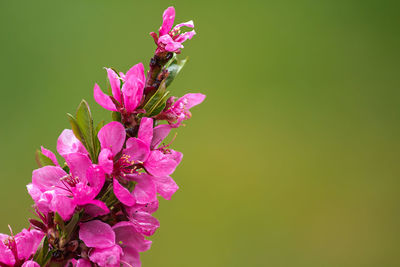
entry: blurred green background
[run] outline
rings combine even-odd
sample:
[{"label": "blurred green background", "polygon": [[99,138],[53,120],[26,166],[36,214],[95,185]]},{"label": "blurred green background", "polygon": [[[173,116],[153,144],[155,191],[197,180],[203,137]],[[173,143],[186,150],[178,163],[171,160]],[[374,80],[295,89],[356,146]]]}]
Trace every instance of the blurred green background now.
[{"label": "blurred green background", "polygon": [[400,266],[399,191],[400,111],[400,25],[398,1],[253,1],[138,1],[60,0],[38,1],[0,0],[0,76],[1,80],[0,191],[0,231],[8,234],[7,223],[17,231],[27,226],[26,219],[32,202],[25,188],[35,167],[34,150],[42,145],[54,150],[58,135],[69,126],[65,113],[74,111],[82,97],[88,100],[98,121],[110,115],[93,101],[92,92],[95,81],[105,88],[106,76],[103,66],[112,66],[122,71],[141,61],[147,66],[155,47],[148,32],[159,29],[163,9],[173,4],[177,11],[176,23],[193,19],[198,33],[191,41],[186,42],[183,56],[190,56],[190,60],[171,88],[178,97],[188,92],[204,92],[208,97],[202,105],[193,109],[193,117],[179,133],[173,147],[185,153],[183,163],[173,176],[181,187],[171,201],[161,201],[161,208],[156,214],[162,225],[155,236],[152,250],[142,254],[143,267],[216,266]]}]

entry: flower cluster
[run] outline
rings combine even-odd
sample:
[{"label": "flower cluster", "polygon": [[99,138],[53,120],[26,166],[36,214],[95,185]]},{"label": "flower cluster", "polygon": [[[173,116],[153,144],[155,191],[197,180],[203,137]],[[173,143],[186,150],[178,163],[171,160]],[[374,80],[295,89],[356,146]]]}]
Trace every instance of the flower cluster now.
[{"label": "flower cluster", "polygon": [[142,63],[137,64],[124,73],[106,67],[111,95],[105,94],[96,83],[94,87],[94,99],[102,107],[111,111],[113,120],[106,124],[102,122],[95,126],[87,101],[83,100],[74,115],[68,114],[72,129],[67,129],[62,132],[57,141],[57,150],[59,157],[51,151],[43,147],[37,151],[36,158],[40,168],[33,171],[32,182],[27,185],[27,189],[34,202],[33,209],[38,218],[30,220],[30,227],[15,235],[11,232],[11,236],[0,234],[0,266],[141,266],[139,253],[148,250],[152,242],[146,238],[153,235],[160,225],[158,220],[152,214],[159,208],[158,195],[169,201],[173,194],[178,190],[178,186],[171,176],[182,159],[182,153],[171,149],[171,142],[165,142],[172,129],[180,127],[184,121],[191,117],[190,109],[203,101],[205,96],[199,93],[187,94],[178,99],[169,95],[168,88],[187,60],[177,59],[184,41],[192,38],[195,32],[180,33],[180,27],[185,26],[193,28],[193,22],[182,23],[172,28],[176,11],[170,6],[164,13],[159,35],[152,33],[157,45],[154,56],[151,60],[147,76]]}]

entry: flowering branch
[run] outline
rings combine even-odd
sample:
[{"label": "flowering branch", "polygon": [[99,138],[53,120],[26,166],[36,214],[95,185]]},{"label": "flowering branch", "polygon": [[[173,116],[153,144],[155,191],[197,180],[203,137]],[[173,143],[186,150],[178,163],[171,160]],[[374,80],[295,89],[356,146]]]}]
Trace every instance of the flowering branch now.
[{"label": "flowering branch", "polygon": [[88,103],[83,100],[78,107],[75,114],[67,114],[72,128],[64,130],[59,137],[57,143],[57,152],[64,159],[60,163],[53,152],[43,147],[36,152],[36,160],[40,168],[32,172],[32,182],[26,186],[34,202],[33,209],[38,218],[29,220],[31,226],[14,235],[10,227],[10,235],[0,234],[0,266],[22,266],[26,267],[49,266],[141,266],[139,253],[150,249],[151,243],[146,237],[152,236],[160,225],[158,220],[151,215],[159,208],[158,195],[169,201],[179,187],[170,176],[182,160],[182,154],[163,142],[173,128],[178,128],[183,122],[191,117],[190,109],[204,100],[204,94],[187,94],[176,100],[167,89],[186,62],[177,58],[183,47],[182,43],[195,35],[194,30],[181,34],[181,27],[195,27],[191,21],[173,26],[175,15],[174,7],[169,7],[164,12],[162,25],[157,33],[151,33],[157,46],[146,77],[143,64],[139,62],[125,73],[106,67],[112,95],[105,94],[96,83],[94,87],[94,100],[104,108],[111,111],[113,120],[105,125],[103,121],[95,125]]}]

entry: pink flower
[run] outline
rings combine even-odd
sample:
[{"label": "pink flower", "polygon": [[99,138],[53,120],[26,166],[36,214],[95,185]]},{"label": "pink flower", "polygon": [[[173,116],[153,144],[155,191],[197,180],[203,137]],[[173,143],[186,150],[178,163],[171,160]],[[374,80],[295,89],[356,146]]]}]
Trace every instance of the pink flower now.
[{"label": "pink flower", "polygon": [[191,113],[189,109],[203,102],[206,96],[202,94],[198,93],[189,93],[180,98],[176,102],[174,97],[170,97],[167,101],[166,107],[156,118],[162,120],[167,120],[170,125],[174,128],[179,127],[184,120],[191,118]]},{"label": "pink flower", "polygon": [[45,166],[39,169],[33,171],[32,178],[32,183],[28,184],[27,187],[29,193],[35,202],[39,210],[44,213],[52,212],[58,212],[64,220],[70,219],[77,206],[86,207],[94,206],[99,208],[97,214],[91,214],[96,216],[106,214],[110,211],[103,202],[95,199],[102,187],[105,181],[105,175],[102,169],[93,165],[87,155],[79,153],[65,154],[65,159],[70,169],[70,174],[66,173],[63,169],[58,166]]},{"label": "pink flower", "polygon": [[71,130],[66,129],[60,135],[57,142],[57,150],[59,154],[63,156],[70,170],[69,174],[62,169],[59,164],[54,153],[42,147],[42,153],[51,159],[56,166],[45,166],[39,169],[33,171],[32,179],[32,183],[28,184],[27,187],[29,193],[35,202],[39,210],[44,213],[52,212],[58,212],[64,220],[68,220],[74,212],[77,206],[84,207],[91,216],[97,216],[106,214],[110,211],[105,204],[99,200],[95,199],[105,182],[105,174],[102,169],[92,163],[90,159],[87,151],[79,140],[75,136]]},{"label": "pink flower", "polygon": [[4,234],[0,234],[0,265],[13,266],[25,266],[34,267],[39,266],[37,263],[29,260],[36,251],[41,241],[45,234],[37,230],[31,230],[23,229],[22,231],[14,236],[14,235],[9,236]]},{"label": "pink flower", "polygon": [[[140,154],[146,152],[134,153],[133,149],[137,148],[123,149],[126,138],[126,134],[124,126],[121,123],[113,121],[106,125],[99,131],[98,136],[101,146],[101,151],[99,157],[99,165],[103,168],[104,172],[110,175],[113,179],[113,188],[115,196],[126,206],[133,206],[136,202],[141,203],[148,203],[156,200],[156,194],[152,180],[148,179],[139,179],[135,177],[129,177],[129,174],[133,174],[143,163],[144,155]],[[131,180],[136,182],[135,189],[132,193],[124,186],[121,183],[127,184]],[[145,144],[139,144],[140,151],[148,149]]]},{"label": "pink flower", "polygon": [[95,220],[80,224],[79,237],[87,247],[92,248],[89,253],[89,259],[100,266],[107,266],[111,267],[123,265],[124,266],[141,266],[139,252],[145,251],[149,249],[151,245],[151,241],[146,240],[135,228],[131,222],[119,222],[112,227],[104,222],[96,220]]},{"label": "pink flower", "polygon": [[59,213],[64,220],[68,220],[74,212],[76,205],[70,195],[67,187],[63,184],[62,179],[69,176],[63,169],[57,166],[46,166],[33,171],[32,178],[32,183],[27,185],[28,192],[35,202],[37,207],[41,212],[46,214],[51,211]]},{"label": "pink flower", "polygon": [[159,147],[159,145],[162,141],[169,133],[172,128],[168,125],[160,125],[154,128],[153,127],[153,119],[149,118],[142,118],[139,128],[138,137],[129,139],[126,144],[127,150],[132,158],[140,157],[147,172],[154,176],[160,177],[169,175],[173,173],[180,162],[182,157],[181,153],[168,148],[167,146]]},{"label": "pink flower", "polygon": [[[112,92],[112,96],[107,95],[103,93],[99,86],[95,83],[94,90],[94,97],[97,103],[107,110],[116,111],[129,114],[133,113],[140,104],[142,99],[145,82],[145,77],[143,64],[139,63],[131,68],[126,74],[121,77],[111,69],[107,67],[108,78],[111,86]],[[121,82],[122,84],[122,90],[121,87]]]},{"label": "pink flower", "polygon": [[168,148],[168,146],[159,147],[161,143],[169,133],[172,128],[168,125],[160,125],[153,128],[153,120],[150,118],[142,118],[139,129],[137,138],[130,138],[127,142],[127,150],[131,152],[130,156],[133,157],[141,156],[144,167],[149,174],[141,173],[131,175],[130,177],[135,177],[139,180],[151,180],[153,183],[157,192],[166,199],[170,199],[171,197],[176,191],[178,187],[173,179],[169,175],[173,173],[176,168],[179,164],[182,158],[182,153],[176,151]]},{"label": "pink flower", "polygon": [[129,219],[136,231],[144,235],[149,236],[153,235],[160,225],[159,221],[149,213],[145,211],[143,211],[139,208],[140,209],[131,209],[128,217]]},{"label": "pink flower", "polygon": [[[60,135],[57,141],[57,151],[60,155],[64,157],[66,155],[72,153],[79,153],[87,155],[89,154],[83,145],[75,136],[72,130],[68,129],[65,129]],[[50,151],[51,154],[47,157],[54,158],[55,158],[54,154]],[[54,165],[58,165],[58,162],[57,164]]]},{"label": "pink flower", "polygon": [[159,36],[154,32],[149,33],[154,39],[155,42],[158,47],[157,48],[156,53],[161,53],[166,51],[169,52],[181,53],[180,49],[184,47],[182,43],[191,38],[196,34],[194,30],[187,32],[181,34],[180,29],[184,26],[191,28],[195,28],[194,27],[193,21],[189,21],[184,23],[179,24],[172,28],[175,18],[175,11],[174,7],[168,7],[164,12],[163,17],[163,21],[162,25],[159,30]]}]

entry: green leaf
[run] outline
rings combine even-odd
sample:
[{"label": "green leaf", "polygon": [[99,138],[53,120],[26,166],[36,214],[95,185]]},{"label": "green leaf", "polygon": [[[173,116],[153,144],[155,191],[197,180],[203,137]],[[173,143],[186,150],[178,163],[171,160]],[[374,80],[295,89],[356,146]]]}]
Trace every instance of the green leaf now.
[{"label": "green leaf", "polygon": [[148,117],[152,117],[157,115],[162,112],[162,109],[163,111],[166,105],[166,101],[162,102],[161,100],[161,104],[156,107],[151,113],[151,114],[148,115]]},{"label": "green leaf", "polygon": [[[100,146],[99,141],[97,137],[97,127],[95,130],[93,124],[93,120],[88,103],[84,100],[82,100],[77,110],[75,117],[70,114],[67,114],[73,131],[75,136],[82,142],[86,149],[89,153],[93,163],[97,163],[97,157],[100,151]],[[101,122],[98,127],[102,127]]]},{"label": "green leaf", "polygon": [[100,141],[99,142],[97,135],[98,137],[98,134],[101,129],[105,125],[105,121],[104,120],[99,123],[98,124],[95,130],[95,135],[94,139],[96,140],[94,140],[95,146],[95,154],[96,156],[99,155],[99,154],[101,150]]},{"label": "green leaf", "polygon": [[65,227],[65,232],[63,232],[63,237],[68,241],[69,241],[77,226],[80,219],[80,217],[81,213],[75,213],[69,222]]},{"label": "green leaf", "polygon": [[81,133],[80,129],[74,116],[68,113],[67,114],[68,118],[71,125],[72,130],[76,138],[82,142],[83,145],[84,143],[84,139]]},{"label": "green leaf", "polygon": [[168,97],[169,91],[166,91],[166,80],[162,81],[158,89],[154,94],[147,102],[143,107],[143,108],[146,112],[145,114],[140,117],[150,117],[154,116],[158,114],[163,110],[162,106],[166,107],[165,106],[165,103]]},{"label": "green leaf", "polygon": [[42,153],[41,150],[37,150],[35,154],[35,158],[37,163],[39,167],[48,166],[54,166],[54,165],[53,161]]},{"label": "green leaf", "polygon": [[188,60],[188,57],[182,60],[178,60],[175,56],[175,58],[167,68],[167,69],[169,73],[168,77],[166,79],[166,87],[168,87],[176,77],[184,66]]},{"label": "green leaf", "polygon": [[47,234],[42,240],[33,258],[33,260],[39,264],[41,266],[45,266],[51,258],[51,251],[49,250],[49,246]]},{"label": "green leaf", "polygon": [[58,212],[56,212],[54,216],[54,220],[55,224],[57,224],[59,226],[60,230],[64,232],[65,230],[65,223],[61,216],[60,216]]},{"label": "green leaf", "polygon": [[88,103],[84,100],[83,99],[78,107],[76,114],[76,121],[78,125],[83,138],[85,141],[85,146],[92,158],[92,160],[94,159],[95,149],[95,136],[93,124],[93,120],[91,114]]}]

